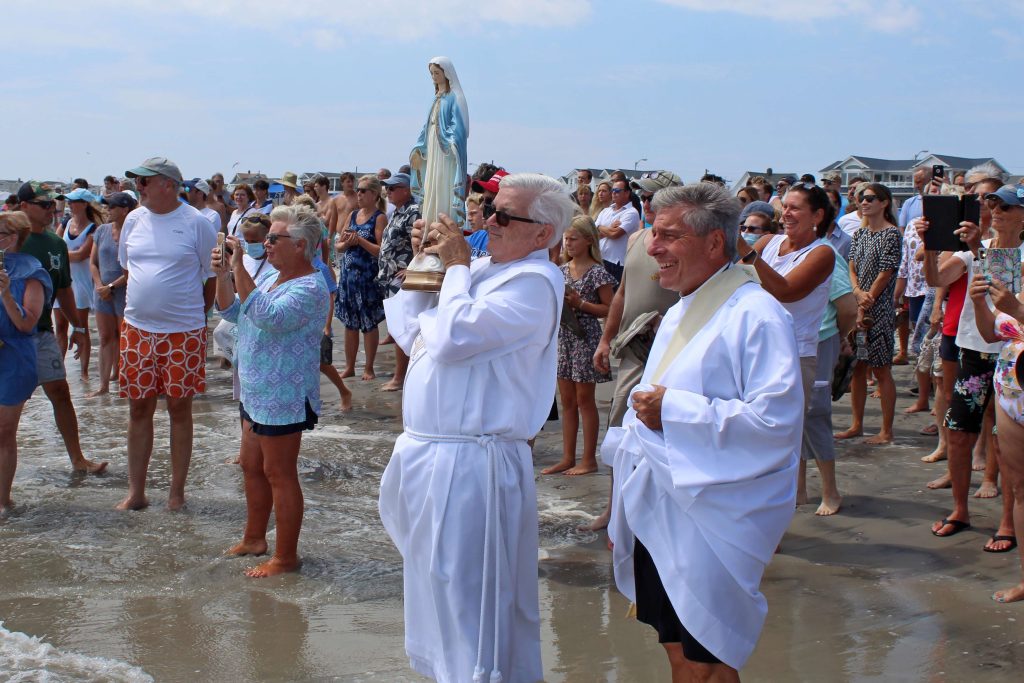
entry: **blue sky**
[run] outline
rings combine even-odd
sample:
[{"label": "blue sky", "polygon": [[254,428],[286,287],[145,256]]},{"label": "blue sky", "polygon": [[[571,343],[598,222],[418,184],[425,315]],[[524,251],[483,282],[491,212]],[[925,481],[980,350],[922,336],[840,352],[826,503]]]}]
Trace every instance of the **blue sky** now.
[{"label": "blue sky", "polygon": [[707,168],[734,181],[744,170],[813,171],[850,154],[909,159],[920,150],[964,156],[994,156],[1015,173],[1024,173],[1024,1],[998,0],[981,3],[934,0],[508,0],[490,3],[466,0],[303,0],[297,4],[256,0],[75,0],[41,0],[4,6],[5,31],[0,53],[6,66],[0,120],[5,141],[0,178],[100,179],[160,153],[178,162],[187,177],[249,169],[275,176],[291,171],[394,168],[404,162],[426,116],[432,95],[426,64],[431,56],[448,55],[457,68],[470,108],[469,164],[493,160],[511,170],[561,174],[576,166],[617,167],[668,168],[693,181]]}]

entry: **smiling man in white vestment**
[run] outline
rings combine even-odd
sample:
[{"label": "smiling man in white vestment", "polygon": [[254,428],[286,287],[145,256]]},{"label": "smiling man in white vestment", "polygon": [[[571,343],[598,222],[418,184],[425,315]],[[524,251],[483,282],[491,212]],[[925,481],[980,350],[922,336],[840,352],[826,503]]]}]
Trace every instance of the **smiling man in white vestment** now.
[{"label": "smiling man in white vestment", "polygon": [[[531,454],[527,441],[538,433],[548,414],[555,385],[558,328],[564,291],[563,275],[548,259],[548,249],[558,244],[574,209],[562,184],[535,173],[505,176],[488,222],[490,256],[470,261],[470,249],[458,227],[444,216],[425,231],[448,270],[439,295],[404,290],[385,302],[389,331],[410,358],[403,400],[404,429],[381,481],[380,512],[383,524],[404,558],[406,648],[413,669],[438,681],[456,683],[482,682],[533,683],[542,679],[537,584],[538,539],[536,497]],[[414,228],[414,243],[421,228]]]},{"label": "smiling man in white vestment", "polygon": [[654,627],[669,657],[674,682],[696,680],[738,681],[738,672],[755,647],[767,613],[766,600],[759,590],[762,574],[794,513],[796,472],[801,442],[803,396],[792,319],[777,301],[760,287],[751,268],[734,261],[740,204],[723,189],[709,182],[658,191],[653,201],[657,213],[648,253],[658,262],[660,285],[680,293],[680,301],[669,309],[657,333],[641,384],[633,390],[622,428],[610,429],[601,452],[616,473],[610,527],[616,583],[621,592],[636,603],[637,619]]}]

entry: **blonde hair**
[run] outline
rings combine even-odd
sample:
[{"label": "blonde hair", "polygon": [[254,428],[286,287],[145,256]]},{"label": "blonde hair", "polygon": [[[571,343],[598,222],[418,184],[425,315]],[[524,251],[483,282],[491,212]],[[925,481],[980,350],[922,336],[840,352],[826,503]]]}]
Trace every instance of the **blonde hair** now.
[{"label": "blonde hair", "polygon": [[356,187],[365,180],[367,183],[368,188],[376,197],[376,207],[378,211],[386,212],[386,203],[381,193],[382,185],[380,181],[375,174],[365,174],[359,178]]},{"label": "blonde hair", "polygon": [[483,194],[478,192],[471,193],[466,199],[465,202],[467,205],[471,203],[475,204],[478,207],[482,206],[484,202],[484,198]]},{"label": "blonde hair", "polygon": [[598,194],[602,186],[607,186],[610,193],[611,188],[611,183],[607,181],[602,181],[595,187],[589,213],[591,218],[596,219],[599,213],[612,204],[610,196],[606,204],[601,204],[598,198]]},{"label": "blonde hair", "polygon": [[583,238],[589,241],[588,252],[590,256],[596,263],[601,264],[602,260],[600,249],[600,234],[594,221],[591,217],[581,213],[575,216],[571,221],[565,232],[574,231]]},{"label": "blonde hair", "polygon": [[16,231],[17,235],[16,243],[19,249],[28,237],[31,228],[31,224],[27,215],[21,211],[7,211],[5,212],[0,212],[0,226],[6,225]]},{"label": "blonde hair", "polygon": [[292,202],[292,205],[297,205],[304,206],[315,211],[317,208],[315,200],[307,194],[303,194],[295,197]]}]

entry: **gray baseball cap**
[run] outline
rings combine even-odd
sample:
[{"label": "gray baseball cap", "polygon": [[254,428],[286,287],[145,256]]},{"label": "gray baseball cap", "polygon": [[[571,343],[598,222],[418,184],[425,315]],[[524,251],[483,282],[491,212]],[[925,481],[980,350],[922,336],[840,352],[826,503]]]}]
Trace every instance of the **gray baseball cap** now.
[{"label": "gray baseball cap", "polygon": [[145,177],[149,177],[157,175],[162,175],[171,179],[178,183],[183,183],[183,177],[177,165],[171,161],[164,157],[153,157],[146,160],[140,165],[125,172],[125,175],[130,178]]}]

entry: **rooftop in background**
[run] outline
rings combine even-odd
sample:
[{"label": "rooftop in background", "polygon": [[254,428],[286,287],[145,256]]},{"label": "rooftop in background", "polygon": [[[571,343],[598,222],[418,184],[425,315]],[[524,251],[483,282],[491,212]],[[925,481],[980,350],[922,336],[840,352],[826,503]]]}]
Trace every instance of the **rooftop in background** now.
[{"label": "rooftop in background", "polygon": [[658,173],[664,171],[661,169],[649,169],[639,170],[608,168],[590,168],[588,169],[580,168],[578,169],[573,169],[568,173],[557,178],[574,190],[577,188],[577,175],[579,170],[589,170],[593,176],[592,187],[596,187],[598,183],[608,180],[612,174],[617,171],[621,171],[626,177],[628,181],[639,178],[648,173]]},{"label": "rooftop in background", "polygon": [[847,187],[851,178],[861,176],[872,182],[884,183],[893,193],[896,198],[904,198],[913,194],[913,173],[919,168],[929,168],[936,165],[943,165],[946,170],[946,177],[951,180],[955,174],[967,171],[971,167],[990,162],[1000,169],[1006,177],[1009,177],[1008,169],[993,157],[970,158],[950,155],[928,153],[920,159],[893,160],[854,155],[833,163],[821,169],[820,173],[835,171],[840,173],[843,187]]}]

